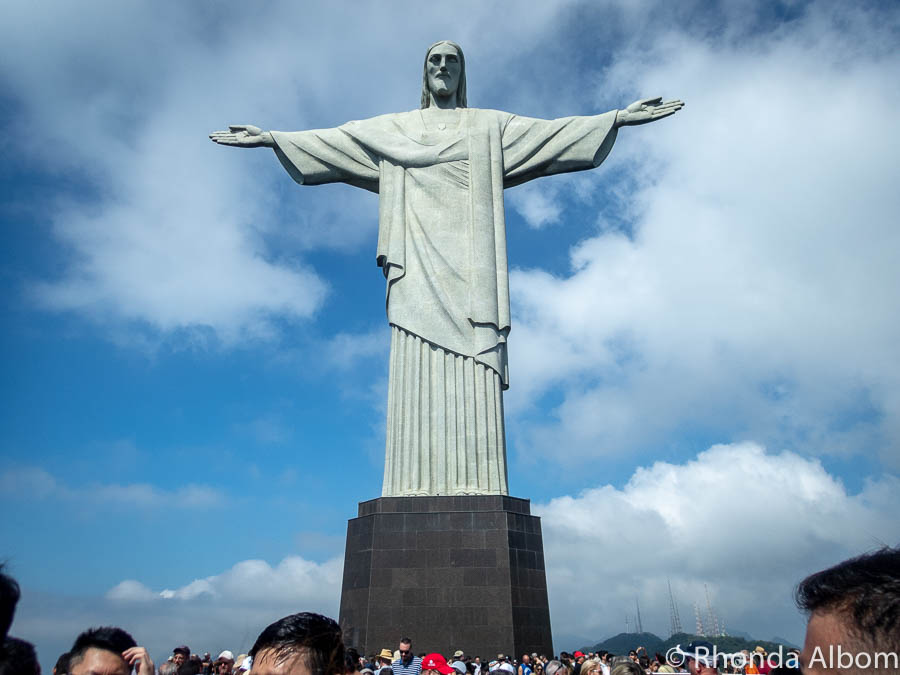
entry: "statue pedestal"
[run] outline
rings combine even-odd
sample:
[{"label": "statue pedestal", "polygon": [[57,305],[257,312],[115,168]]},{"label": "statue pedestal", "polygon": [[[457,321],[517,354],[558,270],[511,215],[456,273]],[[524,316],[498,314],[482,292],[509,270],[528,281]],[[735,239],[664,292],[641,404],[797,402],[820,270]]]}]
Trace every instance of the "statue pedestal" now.
[{"label": "statue pedestal", "polygon": [[553,655],[540,518],[531,515],[529,500],[496,495],[385,497],[359,503],[358,517],[349,520],[339,620],[345,644],[368,656],[385,648],[395,650],[401,636],[411,637],[414,653],[438,652],[449,656],[458,648],[486,663],[501,652],[519,658],[527,651]]}]

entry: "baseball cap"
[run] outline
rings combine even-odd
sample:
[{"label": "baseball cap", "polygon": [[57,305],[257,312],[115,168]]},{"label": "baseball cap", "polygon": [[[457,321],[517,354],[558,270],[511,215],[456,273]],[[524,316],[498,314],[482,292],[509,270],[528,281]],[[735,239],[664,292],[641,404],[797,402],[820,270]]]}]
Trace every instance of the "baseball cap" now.
[{"label": "baseball cap", "polygon": [[575,651],[573,655],[576,658],[583,657],[585,656],[583,652],[579,651]]},{"label": "baseball cap", "polygon": [[184,645],[174,647],[173,654],[177,654],[179,653],[183,654],[186,658],[190,657],[191,652],[189,647]]},{"label": "baseball cap", "polygon": [[678,655],[685,659],[689,658],[703,664],[708,667],[715,667],[716,648],[712,643],[705,641],[693,641],[682,649],[680,644],[670,650],[669,655]]},{"label": "baseball cap", "polygon": [[233,653],[229,650],[223,650],[218,656],[216,660],[217,661],[225,660],[234,661],[234,657]]},{"label": "baseball cap", "polygon": [[463,661],[459,660],[454,660],[450,665],[453,669],[462,675],[466,675],[467,671],[467,666]]},{"label": "baseball cap", "polygon": [[437,653],[427,654],[423,659],[421,666],[422,670],[437,670],[444,675],[450,675],[456,672],[455,669],[449,666],[443,656]]}]

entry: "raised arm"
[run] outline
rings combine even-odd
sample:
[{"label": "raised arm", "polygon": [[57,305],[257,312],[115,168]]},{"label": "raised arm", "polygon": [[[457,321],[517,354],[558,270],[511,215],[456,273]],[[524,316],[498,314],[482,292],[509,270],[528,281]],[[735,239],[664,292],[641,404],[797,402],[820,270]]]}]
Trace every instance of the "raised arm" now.
[{"label": "raised arm", "polygon": [[656,97],[636,101],[623,110],[618,110],[615,123],[616,127],[645,124],[672,115],[683,107],[684,103],[680,100],[675,100],[663,102],[661,97]]},{"label": "raised arm", "polygon": [[264,147],[275,148],[275,143],[270,132],[261,130],[260,128],[253,125],[229,125],[229,131],[215,131],[208,136],[215,143],[236,147],[247,148]]}]

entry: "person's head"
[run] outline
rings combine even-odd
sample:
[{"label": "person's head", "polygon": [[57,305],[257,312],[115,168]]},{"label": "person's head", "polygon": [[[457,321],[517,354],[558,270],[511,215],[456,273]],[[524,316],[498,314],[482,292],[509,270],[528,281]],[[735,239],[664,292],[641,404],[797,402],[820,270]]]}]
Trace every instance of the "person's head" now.
[{"label": "person's head", "polygon": [[7,637],[0,644],[0,675],[41,675],[40,667],[34,647],[31,643],[12,637]]},{"label": "person's head", "polygon": [[545,675],[569,675],[569,668],[559,660],[550,660],[544,668]]},{"label": "person's head", "polygon": [[177,667],[181,667],[190,657],[190,651],[189,647],[183,645],[177,647],[173,649],[173,661]]},{"label": "person's head", "polygon": [[70,675],[88,675],[99,672],[108,675],[129,675],[131,669],[122,656],[123,652],[138,645],[130,634],[118,627],[100,627],[87,630],[78,636],[69,652],[69,667],[68,671]]},{"label": "person's head", "polygon": [[448,664],[442,655],[437,653],[431,653],[424,656],[422,662],[422,675],[453,675],[457,672]]},{"label": "person's head", "polygon": [[235,660],[233,653],[229,650],[223,650],[218,656],[214,662],[214,671],[220,675],[231,675],[234,666]]},{"label": "person's head", "polygon": [[14,617],[16,606],[20,598],[20,590],[16,581],[10,576],[4,573],[4,565],[0,563],[0,643],[6,638]]},{"label": "person's head", "polygon": [[531,659],[530,655],[526,653],[527,654],[523,654],[521,663],[525,664],[529,664],[531,663]]},{"label": "person's head", "polygon": [[715,647],[711,642],[699,640],[691,642],[683,650],[679,645],[673,648],[675,654],[683,660],[683,667],[687,669],[692,675],[715,675],[718,671],[715,663],[717,652]]},{"label": "person's head", "polygon": [[601,671],[600,664],[599,660],[585,659],[582,664],[579,673],[582,675],[590,675],[593,673],[600,673]]},{"label": "person's head", "polygon": [[378,661],[380,665],[391,665],[393,658],[393,654],[390,649],[384,648],[386,649],[382,649],[378,657]]},{"label": "person's head", "polygon": [[53,675],[67,675],[69,671],[69,662],[70,656],[69,652],[65,652],[58,657],[57,661],[52,670]]},{"label": "person's head", "polygon": [[[809,614],[805,642],[800,661],[804,673],[815,675],[825,671],[825,666],[838,667],[828,662],[829,647],[842,646],[843,650],[854,654],[854,668],[840,670],[846,673],[879,673],[896,672],[900,667],[897,662],[884,659],[879,663],[874,663],[877,653],[900,653],[900,548],[884,548],[878,551],[847,560],[808,577],[799,584],[796,594],[797,605]],[[870,662],[866,666],[866,654]]]},{"label": "person's head", "polygon": [[285,617],[271,624],[262,631],[248,654],[252,657],[251,675],[341,675],[345,668],[345,652],[340,627],[333,619],[314,613],[304,612]]},{"label": "person's head", "polygon": [[643,669],[635,662],[628,659],[623,659],[611,667],[610,675],[645,675]]},{"label": "person's head", "polygon": [[360,657],[358,651],[354,648],[345,648],[345,673],[350,674],[358,672],[361,670]]},{"label": "person's head", "polygon": [[398,650],[401,662],[407,663],[411,661],[413,657],[412,644],[410,637],[402,637],[399,643]]},{"label": "person's head", "polygon": [[643,669],[635,662],[628,659],[623,659],[611,668],[610,675],[645,675]]},{"label": "person's head", "polygon": [[436,98],[456,97],[456,107],[463,108],[467,107],[465,63],[463,51],[456,43],[444,40],[431,45],[426,53],[423,74],[423,84],[420,108],[430,108],[432,101],[432,95]]},{"label": "person's head", "polygon": [[192,656],[177,667],[176,671],[177,675],[199,675],[202,673],[203,669],[202,663],[198,657]]}]

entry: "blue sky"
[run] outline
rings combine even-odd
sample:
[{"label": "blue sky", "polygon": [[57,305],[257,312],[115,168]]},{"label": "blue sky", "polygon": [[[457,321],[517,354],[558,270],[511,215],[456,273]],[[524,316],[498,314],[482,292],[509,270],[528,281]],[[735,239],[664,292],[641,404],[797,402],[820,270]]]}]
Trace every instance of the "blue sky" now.
[{"label": "blue sky", "polygon": [[374,262],[378,198],[342,185],[301,189],[268,152],[215,147],[205,135],[232,122],[285,130],[322,127],[417,106],[424,49],[437,39],[456,39],[466,51],[470,105],[541,117],[600,113],[652,95],[684,99],[688,106],[671,120],[622,131],[607,162],[594,172],[545,179],[506,192],[513,320],[506,410],[511,493],[529,498],[543,519],[556,648],[619,633],[639,597],[645,629],[668,631],[667,577],[686,617],[706,584],[727,627],[801,641],[804,621],[791,604],[791,588],[805,574],[866,549],[900,540],[900,337],[897,127],[900,13],[889,4],[846,8],[837,3],[559,2],[520,4],[466,2],[435,9],[416,3],[339,3],[307,9],[293,3],[209,4],[15,3],[0,29],[2,358],[0,434],[1,553],[24,589],[13,633],[36,643],[46,668],[88,624],[120,623],[160,657],[183,641],[198,650],[246,649],[264,624],[294,610],[337,611],[344,532],[358,502],[381,494],[388,339],[382,277]]}]

